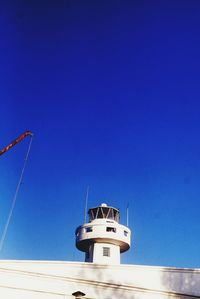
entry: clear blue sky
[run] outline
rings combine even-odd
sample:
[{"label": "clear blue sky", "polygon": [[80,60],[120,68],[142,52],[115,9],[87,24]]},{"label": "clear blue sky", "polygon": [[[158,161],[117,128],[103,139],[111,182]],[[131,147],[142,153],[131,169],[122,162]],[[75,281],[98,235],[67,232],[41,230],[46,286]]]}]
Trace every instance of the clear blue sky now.
[{"label": "clear blue sky", "polygon": [[[124,263],[186,267],[200,267],[200,137],[200,1],[30,1],[6,1],[1,2],[0,15],[0,99],[0,147],[4,146],[26,130],[31,130],[35,135],[29,160],[12,219],[0,258],[7,259],[39,259],[83,261],[84,257],[74,246],[74,230],[84,219],[84,199],[87,186],[90,185],[89,206],[95,206],[104,202],[121,209],[121,222],[125,224],[125,211],[128,201],[130,209],[130,226],[133,236],[131,250],[121,258]],[[0,158],[0,230],[1,234],[9,210],[29,141],[28,137]]]}]

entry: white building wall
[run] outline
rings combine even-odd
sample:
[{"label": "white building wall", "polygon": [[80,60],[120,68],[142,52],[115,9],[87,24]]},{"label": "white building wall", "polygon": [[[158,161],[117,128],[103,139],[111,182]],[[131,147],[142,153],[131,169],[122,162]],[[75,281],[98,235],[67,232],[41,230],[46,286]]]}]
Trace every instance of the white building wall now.
[{"label": "white building wall", "polygon": [[71,296],[65,297],[66,296],[62,294],[60,295],[52,293],[44,292],[40,291],[36,291],[32,289],[28,290],[25,289],[25,290],[21,288],[17,289],[10,288],[0,287],[0,298],[5,299],[37,299],[35,298],[42,299],[58,299],[73,298],[75,298]]},{"label": "white building wall", "polygon": [[53,299],[64,299],[73,298],[72,293],[76,291],[81,291],[86,294],[85,299],[89,298],[108,299],[114,298],[117,299],[148,299],[157,298],[161,299],[182,298],[200,298],[200,269],[184,269],[127,265],[98,265],[87,263],[53,262],[42,261],[0,261],[0,298],[5,299]]}]

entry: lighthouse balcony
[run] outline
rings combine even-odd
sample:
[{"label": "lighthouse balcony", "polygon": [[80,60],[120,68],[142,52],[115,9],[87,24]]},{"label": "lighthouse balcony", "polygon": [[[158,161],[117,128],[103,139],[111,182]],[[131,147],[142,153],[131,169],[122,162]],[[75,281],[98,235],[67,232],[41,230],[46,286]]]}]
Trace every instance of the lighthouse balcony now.
[{"label": "lighthouse balcony", "polygon": [[101,221],[97,219],[91,222],[78,227],[76,230],[76,247],[80,250],[86,252],[88,251],[89,246],[95,243],[99,243],[103,242],[108,243],[115,245],[118,245],[120,248],[120,252],[123,252],[129,249],[130,245],[131,232],[130,232],[129,228],[114,221],[105,220],[101,219]]}]

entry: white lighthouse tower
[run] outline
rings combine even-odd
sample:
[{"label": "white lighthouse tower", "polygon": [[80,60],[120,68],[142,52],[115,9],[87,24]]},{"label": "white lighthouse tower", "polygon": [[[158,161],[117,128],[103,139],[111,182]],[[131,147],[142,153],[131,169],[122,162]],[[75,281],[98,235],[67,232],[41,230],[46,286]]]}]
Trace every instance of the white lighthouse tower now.
[{"label": "white lighthouse tower", "polygon": [[81,251],[85,252],[85,262],[88,262],[100,264],[120,264],[120,253],[127,251],[130,247],[130,242],[131,232],[129,228],[123,225],[119,224],[119,218],[120,214],[118,209],[111,207],[106,204],[102,204],[94,208],[90,208],[88,212],[89,218],[89,223],[86,223],[80,226],[76,229],[76,247]]}]

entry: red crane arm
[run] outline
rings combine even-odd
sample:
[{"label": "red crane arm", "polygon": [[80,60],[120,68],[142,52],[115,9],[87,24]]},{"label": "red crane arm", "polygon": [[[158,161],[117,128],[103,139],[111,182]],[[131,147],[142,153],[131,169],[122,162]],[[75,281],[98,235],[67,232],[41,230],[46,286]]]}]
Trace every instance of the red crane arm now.
[{"label": "red crane arm", "polygon": [[16,144],[27,136],[28,136],[28,135],[32,137],[33,135],[30,131],[26,131],[26,132],[22,134],[14,140],[9,144],[6,146],[1,150],[0,151],[0,155],[1,155],[3,154]]}]

